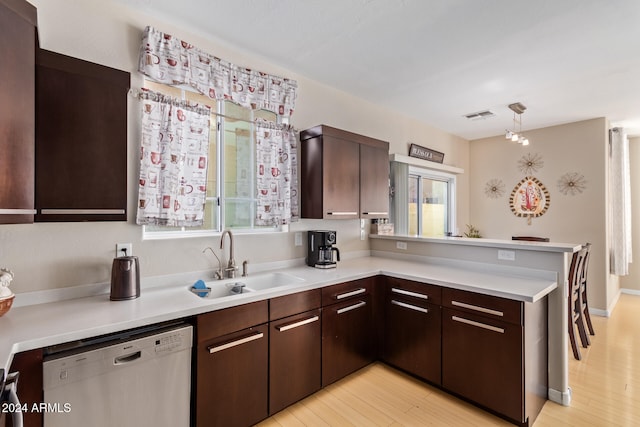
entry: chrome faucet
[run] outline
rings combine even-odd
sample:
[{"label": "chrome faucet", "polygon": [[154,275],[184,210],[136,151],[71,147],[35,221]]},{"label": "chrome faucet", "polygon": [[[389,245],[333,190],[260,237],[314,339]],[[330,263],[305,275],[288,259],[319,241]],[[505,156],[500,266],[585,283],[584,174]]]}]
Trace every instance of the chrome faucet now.
[{"label": "chrome faucet", "polygon": [[230,245],[229,254],[229,258],[227,268],[224,269],[227,278],[235,278],[235,274],[238,269],[235,263],[234,255],[233,242],[233,235],[230,230],[225,230],[221,236],[220,249],[224,249],[224,241],[225,235],[229,236]]}]

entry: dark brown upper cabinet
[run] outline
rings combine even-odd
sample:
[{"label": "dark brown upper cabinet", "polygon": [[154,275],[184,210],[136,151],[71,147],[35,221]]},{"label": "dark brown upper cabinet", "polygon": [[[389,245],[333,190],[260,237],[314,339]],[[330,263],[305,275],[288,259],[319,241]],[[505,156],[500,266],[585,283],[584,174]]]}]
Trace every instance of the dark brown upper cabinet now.
[{"label": "dark brown upper cabinet", "polygon": [[389,143],[324,125],[320,125],[301,132],[301,214],[303,218],[329,219],[376,218],[387,218],[389,209],[388,189],[389,171]]},{"label": "dark brown upper cabinet", "polygon": [[37,12],[35,7],[23,0],[0,0],[0,26],[2,33],[0,40],[0,55],[2,62],[0,70],[0,224],[21,223],[31,223],[34,219],[34,135],[35,63]]},{"label": "dark brown upper cabinet", "polygon": [[127,221],[127,95],[130,84],[130,73],[45,50],[38,50],[36,57],[36,170],[35,201],[37,222],[87,221]]}]

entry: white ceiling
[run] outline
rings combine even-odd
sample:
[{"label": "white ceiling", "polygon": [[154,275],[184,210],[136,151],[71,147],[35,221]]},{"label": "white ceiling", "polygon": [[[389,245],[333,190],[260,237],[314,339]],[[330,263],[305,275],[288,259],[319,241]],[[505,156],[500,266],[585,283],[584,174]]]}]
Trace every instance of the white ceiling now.
[{"label": "white ceiling", "polygon": [[[629,134],[640,134],[640,0],[239,0],[119,0],[182,26],[188,24],[193,31],[260,57],[283,68],[400,112],[428,124],[467,139],[499,135],[513,126],[513,113],[506,106],[517,101],[528,108],[521,118],[524,130],[600,117],[608,117],[613,126],[624,126]],[[496,112],[496,117],[470,122],[464,115],[486,109]]]}]

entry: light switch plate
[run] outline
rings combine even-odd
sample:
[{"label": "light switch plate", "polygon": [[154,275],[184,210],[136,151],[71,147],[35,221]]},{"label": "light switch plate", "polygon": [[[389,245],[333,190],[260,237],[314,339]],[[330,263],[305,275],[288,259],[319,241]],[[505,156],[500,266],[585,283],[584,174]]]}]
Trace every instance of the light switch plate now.
[{"label": "light switch plate", "polygon": [[294,242],[295,246],[302,246],[302,233],[300,232],[295,232],[294,237]]},{"label": "light switch plate", "polygon": [[406,242],[402,242],[398,241],[396,244],[397,249],[406,250],[407,250],[407,244]]}]

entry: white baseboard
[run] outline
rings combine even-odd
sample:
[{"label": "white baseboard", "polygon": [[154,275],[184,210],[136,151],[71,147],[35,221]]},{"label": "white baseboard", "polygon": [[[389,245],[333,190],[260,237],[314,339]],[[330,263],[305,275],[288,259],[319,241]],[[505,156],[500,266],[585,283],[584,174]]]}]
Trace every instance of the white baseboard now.
[{"label": "white baseboard", "polygon": [[572,391],[570,387],[564,392],[549,388],[548,392],[548,396],[549,400],[564,406],[570,406],[571,401]]}]

